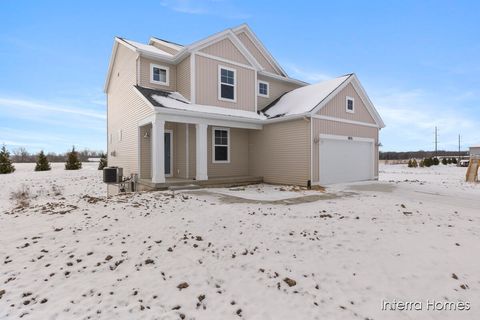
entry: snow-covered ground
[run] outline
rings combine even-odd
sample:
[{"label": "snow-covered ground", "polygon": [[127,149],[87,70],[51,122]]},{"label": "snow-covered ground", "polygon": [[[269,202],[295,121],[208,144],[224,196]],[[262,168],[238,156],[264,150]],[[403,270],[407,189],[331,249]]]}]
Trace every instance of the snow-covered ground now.
[{"label": "snow-covered ground", "polygon": [[[0,318],[13,319],[202,319],[480,319],[480,186],[463,182],[465,169],[447,166],[411,169],[398,165],[381,166],[380,181],[331,186],[326,192],[298,190],[288,187],[261,185],[230,189],[207,189],[195,191],[139,193],[108,198],[96,164],[87,163],[80,171],[65,171],[62,164],[54,164],[51,172],[33,172],[34,164],[18,164],[16,173],[0,176]],[[427,300],[470,302],[470,311],[427,311]],[[382,311],[382,300],[423,302],[423,311]],[[11,199],[11,194],[26,189],[30,196],[26,199]]]}]

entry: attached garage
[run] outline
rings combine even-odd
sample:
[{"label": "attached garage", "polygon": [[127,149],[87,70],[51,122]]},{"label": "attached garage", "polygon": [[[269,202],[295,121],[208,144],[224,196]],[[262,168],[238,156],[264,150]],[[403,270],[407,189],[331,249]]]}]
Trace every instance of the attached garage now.
[{"label": "attached garage", "polygon": [[319,170],[320,184],[323,185],[346,182],[370,180],[374,179],[374,163],[375,155],[374,140],[367,138],[361,138],[344,136],[320,135],[319,146]]},{"label": "attached garage", "polygon": [[[297,179],[290,178],[281,182],[305,185],[329,185],[338,183],[373,180],[378,179],[379,132],[385,125],[354,73],[316,84],[301,87],[285,94],[261,111],[270,119],[266,122],[277,123],[281,126],[294,120],[309,126],[309,131],[290,132],[281,129],[277,134],[284,142],[280,144],[278,154],[274,156],[269,157],[268,168],[273,168],[271,174],[276,177],[288,173],[292,173]],[[297,161],[286,161],[277,155],[286,153]],[[266,139],[265,145],[257,147],[257,150],[266,150],[273,139]],[[297,149],[292,149],[286,142],[296,141]],[[299,141],[306,141],[310,144],[300,147]],[[308,154],[299,152],[298,148],[305,149]],[[265,130],[261,130],[258,134],[263,135]],[[263,153],[254,151],[255,155]]]}]

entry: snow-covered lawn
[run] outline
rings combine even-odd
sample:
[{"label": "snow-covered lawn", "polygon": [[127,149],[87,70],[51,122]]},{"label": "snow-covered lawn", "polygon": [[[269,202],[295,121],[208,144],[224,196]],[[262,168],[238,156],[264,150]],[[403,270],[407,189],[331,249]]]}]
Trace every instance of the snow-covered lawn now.
[{"label": "snow-covered lawn", "polygon": [[[105,197],[106,191],[96,164],[88,163],[80,171],[65,171],[62,164],[54,164],[52,172],[33,172],[34,164],[18,164],[16,173],[0,176],[0,318],[15,319],[146,319],[480,319],[480,186],[463,183],[465,168],[443,166],[411,169],[404,166],[388,165],[381,166],[380,181],[331,186],[326,192],[297,190],[286,187],[262,185],[231,189],[210,189],[180,192],[154,192]],[[470,311],[427,311],[426,300],[470,302]],[[423,302],[423,311],[382,311],[382,300]],[[31,199],[23,199],[21,209],[11,194],[20,190],[28,190]],[[292,202],[281,202],[287,198],[295,198]]]}]

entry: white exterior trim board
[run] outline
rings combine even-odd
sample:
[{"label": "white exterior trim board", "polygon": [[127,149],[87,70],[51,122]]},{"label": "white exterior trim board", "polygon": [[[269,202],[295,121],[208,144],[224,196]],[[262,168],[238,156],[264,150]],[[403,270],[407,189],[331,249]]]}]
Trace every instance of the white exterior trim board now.
[{"label": "white exterior trim board", "polygon": [[328,116],[313,114],[315,115],[311,115],[312,118],[317,119],[331,121],[340,122],[349,124],[365,126],[370,127],[378,128],[380,127],[376,124],[369,123],[352,120],[345,119]]},{"label": "white exterior trim board", "polygon": [[237,62],[227,59],[213,55],[198,51],[195,51],[195,54],[199,56],[200,56],[214,60],[230,64],[244,68],[256,71],[256,70],[254,67]]}]

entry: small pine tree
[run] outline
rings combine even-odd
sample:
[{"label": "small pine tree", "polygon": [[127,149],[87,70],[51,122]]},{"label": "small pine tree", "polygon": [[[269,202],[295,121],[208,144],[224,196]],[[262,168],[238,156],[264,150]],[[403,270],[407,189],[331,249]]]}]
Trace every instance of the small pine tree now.
[{"label": "small pine tree", "polygon": [[99,163],[98,170],[102,170],[106,167],[108,166],[108,162],[107,157],[105,153],[102,153],[101,156]]},{"label": "small pine tree", "polygon": [[408,162],[408,167],[411,168],[412,166],[412,161],[410,158]]},{"label": "small pine tree", "polygon": [[448,164],[452,164],[453,162],[452,158],[448,158],[447,161]]},{"label": "small pine tree", "polygon": [[453,164],[457,164],[458,163],[456,158],[454,158],[456,157],[452,158],[452,162]]},{"label": "small pine tree", "polygon": [[418,163],[417,163],[416,159],[413,159],[412,162],[412,167],[417,168],[418,167]]},{"label": "small pine tree", "polygon": [[67,153],[67,160],[65,164],[65,170],[77,170],[81,168],[82,167],[82,163],[79,160],[79,156],[73,145],[71,152]]},{"label": "small pine tree", "polygon": [[441,162],[442,162],[443,165],[447,165],[448,163],[447,159],[445,158],[443,158]]},{"label": "small pine tree", "polygon": [[433,165],[439,165],[440,163],[439,159],[436,157],[434,157],[433,160]]},{"label": "small pine tree", "polygon": [[419,165],[421,168],[425,167],[424,162],[424,160],[421,160],[419,164]]},{"label": "small pine tree", "polygon": [[43,151],[44,150],[41,150],[37,157],[35,171],[47,171],[51,170],[51,167],[49,162]]},{"label": "small pine tree", "polygon": [[0,151],[0,174],[6,174],[11,173],[15,171],[15,168],[10,159],[10,154],[7,149],[5,145],[3,145]]},{"label": "small pine tree", "polygon": [[425,167],[429,167],[433,165],[433,161],[432,158],[425,158],[424,161],[424,165]]}]

